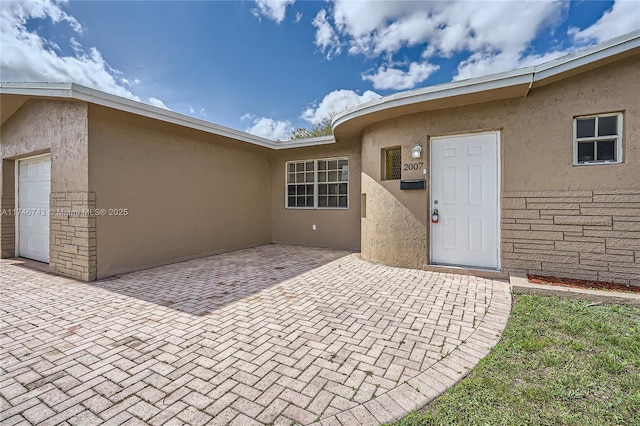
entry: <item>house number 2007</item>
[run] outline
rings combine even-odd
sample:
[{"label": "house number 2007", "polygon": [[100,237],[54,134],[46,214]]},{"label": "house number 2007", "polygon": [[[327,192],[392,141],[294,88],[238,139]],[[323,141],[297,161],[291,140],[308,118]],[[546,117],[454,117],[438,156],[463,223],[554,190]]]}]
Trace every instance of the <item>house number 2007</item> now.
[{"label": "house number 2007", "polygon": [[405,163],[404,166],[404,170],[418,170],[422,168],[423,167],[423,163],[421,162],[419,163]]}]

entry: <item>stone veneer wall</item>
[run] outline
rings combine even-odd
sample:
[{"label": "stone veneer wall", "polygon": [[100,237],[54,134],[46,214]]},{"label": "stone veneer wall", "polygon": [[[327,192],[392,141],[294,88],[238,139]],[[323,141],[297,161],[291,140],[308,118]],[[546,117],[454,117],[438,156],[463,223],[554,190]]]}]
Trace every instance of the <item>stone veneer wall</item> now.
[{"label": "stone veneer wall", "polygon": [[0,198],[0,209],[2,213],[0,216],[0,257],[3,258],[11,257],[15,256],[15,218],[13,214],[7,213],[11,211],[15,208],[15,197],[7,195],[3,195]]},{"label": "stone veneer wall", "polygon": [[85,281],[94,281],[97,275],[96,254],[96,219],[94,212],[96,203],[94,192],[58,192],[50,194],[50,258],[49,267],[51,271]]},{"label": "stone veneer wall", "polygon": [[596,190],[584,191],[506,192],[502,194],[502,269],[511,272],[525,272],[531,274],[566,277],[640,285],[640,190]]}]

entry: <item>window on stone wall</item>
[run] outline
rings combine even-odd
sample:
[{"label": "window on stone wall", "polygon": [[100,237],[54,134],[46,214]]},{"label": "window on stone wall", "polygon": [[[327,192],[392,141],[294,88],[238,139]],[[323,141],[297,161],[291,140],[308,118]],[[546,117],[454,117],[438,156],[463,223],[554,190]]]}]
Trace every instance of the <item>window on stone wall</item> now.
[{"label": "window on stone wall", "polygon": [[394,180],[401,179],[401,147],[383,148],[382,157],[383,163],[382,180]]},{"label": "window on stone wall", "polygon": [[579,117],[574,118],[574,165],[597,164],[618,163],[622,161],[622,124],[623,118],[621,113],[612,113]]},{"label": "window on stone wall", "polygon": [[286,189],[287,193],[286,208],[323,208],[344,209],[348,208],[348,195],[349,167],[348,158],[332,158],[326,159],[295,161],[287,162],[285,166],[286,170]]}]

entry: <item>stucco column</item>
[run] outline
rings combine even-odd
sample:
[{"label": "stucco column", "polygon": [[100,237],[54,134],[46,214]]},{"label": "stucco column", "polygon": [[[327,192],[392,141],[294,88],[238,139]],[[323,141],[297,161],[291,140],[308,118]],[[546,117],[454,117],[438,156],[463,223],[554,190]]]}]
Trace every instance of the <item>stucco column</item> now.
[{"label": "stucco column", "polygon": [[96,279],[97,272],[96,255],[96,240],[95,193],[89,192],[88,153],[89,148],[88,137],[88,103],[66,103],[61,115],[60,137],[53,139],[51,149],[52,160],[50,206],[50,271],[85,281],[92,281]]}]

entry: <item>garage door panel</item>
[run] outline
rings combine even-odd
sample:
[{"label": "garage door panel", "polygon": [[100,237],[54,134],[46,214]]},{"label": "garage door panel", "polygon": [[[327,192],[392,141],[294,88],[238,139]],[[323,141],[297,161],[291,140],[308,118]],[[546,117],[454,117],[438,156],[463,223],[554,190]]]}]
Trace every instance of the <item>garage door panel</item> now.
[{"label": "garage door panel", "polygon": [[49,262],[49,216],[50,176],[51,163],[49,155],[18,161],[18,201],[17,205],[18,211],[18,256],[45,262]]},{"label": "garage door panel", "polygon": [[30,159],[28,160],[20,160],[20,166],[19,177],[22,182],[45,181],[50,181],[50,160],[34,160]]},{"label": "garage door panel", "polygon": [[26,232],[21,236],[20,243],[20,257],[24,257],[45,262],[49,262],[49,240],[48,235],[44,235],[35,233],[29,233],[27,238]]}]

